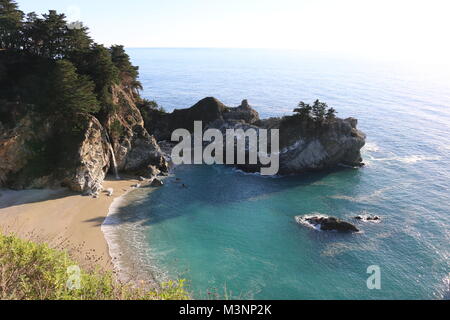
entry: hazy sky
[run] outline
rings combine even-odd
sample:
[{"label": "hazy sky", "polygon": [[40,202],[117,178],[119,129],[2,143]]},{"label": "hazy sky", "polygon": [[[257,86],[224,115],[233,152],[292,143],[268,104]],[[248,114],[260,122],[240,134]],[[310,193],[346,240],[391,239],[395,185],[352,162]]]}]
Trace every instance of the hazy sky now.
[{"label": "hazy sky", "polygon": [[369,57],[392,58],[447,62],[450,52],[449,34],[450,30],[450,1],[446,0],[163,0],[132,0],[122,1],[100,0],[18,0],[22,10],[40,13],[52,8],[67,14],[70,20],[81,20],[90,28],[92,36],[97,42],[107,44],[123,44],[128,47],[223,47],[246,48],[282,48],[350,53]]}]

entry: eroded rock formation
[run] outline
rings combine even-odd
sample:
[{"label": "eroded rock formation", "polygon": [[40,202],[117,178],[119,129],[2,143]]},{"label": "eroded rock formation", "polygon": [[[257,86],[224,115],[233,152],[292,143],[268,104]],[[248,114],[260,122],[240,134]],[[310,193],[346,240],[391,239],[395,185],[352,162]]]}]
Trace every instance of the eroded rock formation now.
[{"label": "eroded rock formation", "polygon": [[[192,132],[194,121],[203,121],[203,129],[213,128],[220,129],[224,134],[227,129],[256,129],[259,134],[259,129],[279,129],[280,139],[280,174],[292,174],[314,170],[321,170],[334,167],[340,164],[355,167],[363,166],[363,162],[360,151],[365,144],[365,134],[357,129],[357,119],[352,118],[344,119],[336,118],[330,121],[316,122],[309,119],[303,119],[297,115],[260,120],[258,113],[244,100],[238,108],[229,108],[215,98],[205,98],[189,109],[176,110],[172,113],[164,113],[160,111],[146,111],[145,124],[148,130],[152,130],[159,140],[170,140],[172,131],[179,128],[183,128]],[[260,170],[261,165],[248,165],[237,165],[245,171],[256,172]]]}]

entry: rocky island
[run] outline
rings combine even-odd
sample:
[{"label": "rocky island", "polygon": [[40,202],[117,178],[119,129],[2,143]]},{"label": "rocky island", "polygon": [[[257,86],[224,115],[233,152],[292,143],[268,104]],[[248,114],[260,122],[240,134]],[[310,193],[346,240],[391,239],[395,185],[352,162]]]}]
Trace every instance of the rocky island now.
[{"label": "rocky island", "polygon": [[304,216],[299,216],[295,217],[296,222],[303,225],[310,226],[320,231],[335,231],[345,233],[359,232],[359,229],[354,225],[350,223],[334,217],[330,217],[321,215],[308,215]]},{"label": "rocky island", "polygon": [[[341,164],[356,167],[363,165],[360,151],[365,144],[365,134],[357,129],[357,118],[340,119],[334,116],[317,121],[311,114],[302,115],[301,111],[308,108],[314,109],[315,106],[305,105],[304,109],[300,109],[298,114],[278,118],[260,119],[258,112],[249,105],[247,100],[243,101],[241,105],[235,108],[226,106],[221,102],[213,97],[209,97],[202,100],[189,109],[183,109],[168,113],[153,109],[147,109],[141,110],[143,115],[146,128],[154,134],[159,141],[169,140],[173,131],[179,128],[183,128],[192,132],[194,121],[203,121],[204,129],[213,128],[220,129],[223,133],[228,129],[241,129],[246,130],[250,128],[258,129],[280,129],[280,174],[297,174],[307,171],[331,168]],[[241,169],[251,172],[259,171],[260,165],[236,165]],[[314,105],[326,111],[327,105],[316,101]]]}]

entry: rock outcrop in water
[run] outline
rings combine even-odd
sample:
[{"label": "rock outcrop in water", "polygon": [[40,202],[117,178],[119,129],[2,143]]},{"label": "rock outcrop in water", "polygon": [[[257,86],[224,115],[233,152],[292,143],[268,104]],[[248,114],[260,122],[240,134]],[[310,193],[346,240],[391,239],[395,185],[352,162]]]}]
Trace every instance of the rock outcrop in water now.
[{"label": "rock outcrop in water", "polygon": [[[153,131],[158,140],[170,140],[172,131],[179,128],[183,128],[192,132],[194,121],[203,121],[204,129],[215,128],[225,133],[226,129],[272,129],[280,129],[280,174],[293,174],[306,171],[327,169],[341,164],[354,167],[358,167],[363,165],[360,151],[365,144],[365,134],[357,129],[357,120],[353,118],[343,119],[337,118],[319,123],[294,115],[281,118],[273,118],[261,120],[257,112],[251,108],[245,99],[238,108],[229,108],[215,98],[205,98],[189,109],[176,110],[172,113],[166,113],[155,110],[145,110],[145,124],[147,129]],[[258,172],[262,165],[237,165],[240,169],[250,172]]]},{"label": "rock outcrop in water", "polygon": [[355,216],[354,219],[366,222],[380,222],[381,220],[381,218],[380,217],[375,215],[376,216],[370,215],[357,215],[359,216]]},{"label": "rock outcrop in water", "polygon": [[319,215],[317,216],[298,216],[295,218],[298,224],[306,224],[312,226],[317,229],[323,231],[327,231],[350,232],[359,232],[359,230],[352,224],[341,220],[334,217],[328,217]]}]

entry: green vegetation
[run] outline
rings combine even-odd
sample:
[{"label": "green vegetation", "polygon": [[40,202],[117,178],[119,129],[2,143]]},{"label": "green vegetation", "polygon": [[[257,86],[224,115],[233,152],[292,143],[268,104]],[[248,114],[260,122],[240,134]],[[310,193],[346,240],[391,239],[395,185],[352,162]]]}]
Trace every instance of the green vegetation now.
[{"label": "green vegetation", "polygon": [[53,82],[52,89],[53,97],[51,97],[49,104],[51,110],[52,110],[66,114],[73,114],[78,112],[85,113],[95,113],[100,110],[100,106],[93,91],[94,87],[94,83],[86,76],[80,75],[77,74],[75,66],[69,61],[65,60],[60,60],[56,62],[56,66],[51,78]]},{"label": "green vegetation", "polygon": [[132,65],[122,45],[108,48],[94,42],[88,35],[88,29],[80,23],[68,24],[64,15],[52,10],[41,16],[33,12],[26,14],[20,10],[15,0],[0,0],[0,114],[9,114],[9,121],[17,121],[17,116],[31,109],[45,114],[56,114],[68,118],[77,113],[93,114],[101,119],[116,110],[112,100],[111,87],[116,83],[137,93],[142,87],[138,79],[138,68]]},{"label": "green vegetation", "polygon": [[13,236],[7,236],[0,234],[0,300],[125,300],[129,299],[138,300],[184,300],[190,298],[184,287],[184,281],[171,281],[163,284],[159,290],[153,290],[122,284],[116,281],[111,273],[99,272],[86,272],[80,269],[69,257],[67,253],[58,251],[50,248],[46,245],[25,241]]},{"label": "green vegetation", "polygon": [[114,120],[110,127],[110,131],[112,135],[116,138],[120,138],[124,133],[124,128],[118,119]]},{"label": "green vegetation", "polygon": [[153,100],[143,99],[142,100],[138,105],[138,107],[140,110],[151,111],[158,111],[162,113],[166,112],[165,111],[163,107],[159,106],[157,102]]},{"label": "green vegetation", "polygon": [[294,109],[294,112],[298,114],[296,115],[303,120],[311,120],[317,123],[322,123],[326,121],[329,122],[336,118],[336,110],[333,108],[329,108],[327,104],[316,100],[312,106],[303,102],[299,102],[298,108]]}]

